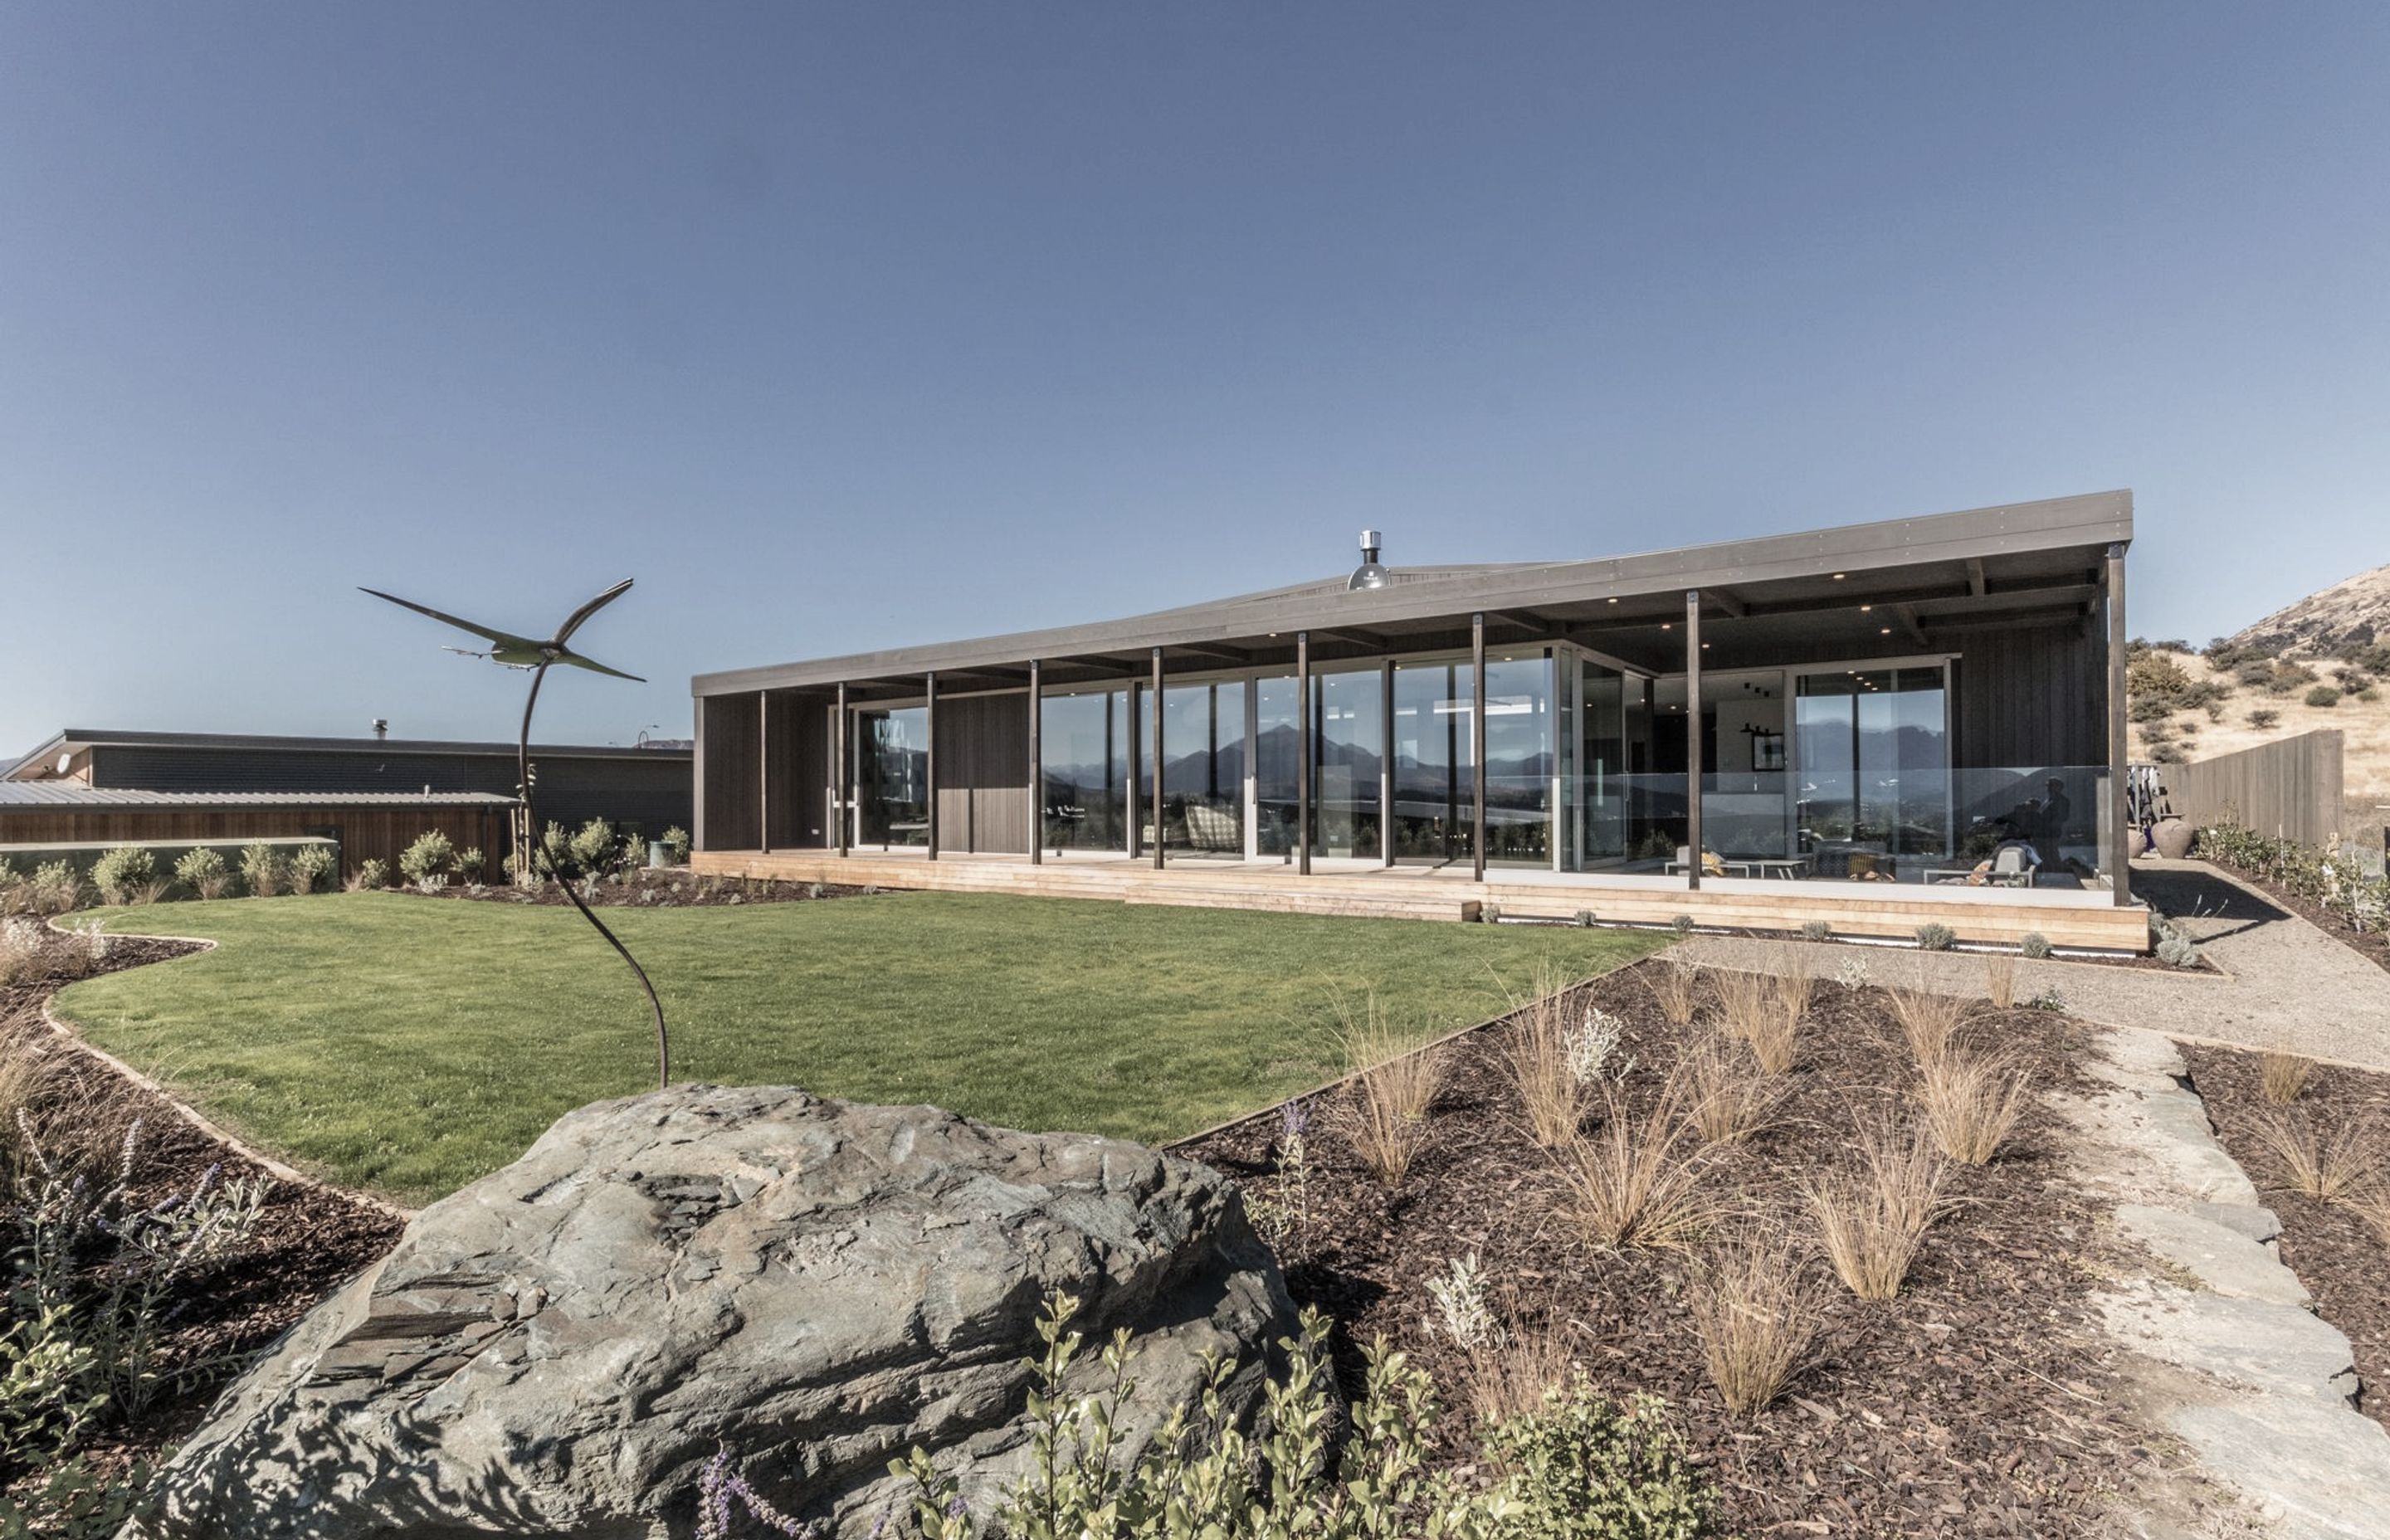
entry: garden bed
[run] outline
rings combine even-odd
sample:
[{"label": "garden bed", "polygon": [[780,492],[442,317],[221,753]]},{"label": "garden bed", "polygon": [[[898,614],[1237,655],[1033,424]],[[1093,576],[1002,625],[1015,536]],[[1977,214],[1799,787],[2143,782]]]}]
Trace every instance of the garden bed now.
[{"label": "garden bed", "polygon": [[[872,895],[884,891],[871,886],[735,878],[694,873],[685,868],[641,868],[623,882],[601,881],[593,892],[585,889],[582,895],[592,908],[732,906],[761,903],[784,903]],[[493,903],[567,907],[572,903],[558,884],[550,881],[530,890],[506,883],[467,886],[452,885],[430,894],[413,887],[397,890],[413,895]]]},{"label": "garden bed", "polygon": [[[1413,1354],[1457,1401],[1487,1362],[1431,1323],[1439,1309],[1430,1287],[1458,1258],[1480,1256],[1494,1312],[1516,1336],[1553,1332],[1607,1394],[1658,1393],[1717,1488],[1727,1527],[1740,1534],[2067,1534],[2096,1529],[2105,1495],[2148,1457],[2113,1401],[2085,1302],[2102,1265],[2097,1211],[2066,1182],[2056,1115],[2032,1101],[1999,1155],[1985,1166],[1953,1165],[1947,1192],[1958,1206],[1932,1228],[1897,1299],[1862,1303],[1817,1263],[1807,1277],[1821,1330],[1806,1362],[1776,1402],[1748,1418],[1729,1412],[1709,1374],[1690,1297],[1715,1254],[1706,1238],[1685,1251],[1596,1248],[1580,1232],[1556,1156],[1532,1140],[1502,1050],[1516,1019],[1452,1040],[1420,1155],[1398,1191],[1381,1186],[1344,1135],[1362,1102],[1350,1084],[1325,1091],[1307,1108],[1308,1219],[1280,1244],[1294,1296],[1338,1317],[1341,1369],[1352,1376],[1357,1346],[1381,1332]],[[1900,1106],[1919,1075],[1882,991],[1820,983],[1774,1115],[1747,1143],[1708,1146],[1703,1183],[1732,1215],[1711,1237],[1758,1225],[1796,1241],[1815,1231],[1800,1182],[1852,1170],[1854,1112]],[[1619,1019],[1635,1066],[1618,1084],[1635,1115],[1648,1114],[1684,1044],[1709,1028],[1669,1026],[1645,982],[1669,964],[1649,961],[1588,985],[1566,1007],[1577,1019],[1593,1006]],[[2043,1091],[2075,1086],[2083,1030],[2061,1015],[1983,1006],[1963,1032],[1968,1042],[2009,1052]],[[1275,1112],[1197,1138],[1181,1150],[1229,1172],[1266,1204],[1285,1197],[1279,1167],[1285,1123]],[[1473,1454],[1464,1436],[1443,1451],[1455,1463]]]},{"label": "garden bed", "polygon": [[[2259,1134],[2264,1122],[2277,1119],[2294,1130],[2352,1131],[2375,1184],[2390,1182],[2382,1156],[2390,1138],[2390,1074],[2335,1065],[2315,1065],[2295,1098],[2285,1107],[2268,1106],[2263,1093],[2263,1056],[2243,1050],[2186,1043],[2180,1048],[2220,1139],[2259,1187],[2261,1197],[2281,1222],[2279,1253],[2312,1294],[2318,1313],[2349,1338],[2360,1380],[2369,1387],[2390,1387],[2390,1231],[2377,1232],[2358,1206],[2304,1196],[2291,1186],[2281,1159]],[[2362,1396],[2359,1410],[2390,1428],[2390,1393]]]},{"label": "garden bed", "polygon": [[2268,900],[2306,920],[2327,934],[2385,970],[2390,972],[2390,935],[2379,930],[2360,930],[2348,924],[2346,914],[2294,892],[2280,882],[2220,859],[2212,863],[2221,871],[2263,895]]},{"label": "garden bed", "polygon": [[[111,1405],[67,1452],[104,1479],[157,1457],[197,1427],[214,1397],[246,1360],[394,1243],[402,1224],[389,1210],[317,1185],[271,1181],[252,1223],[223,1251],[180,1274],[161,1315],[153,1397],[134,1415]],[[110,937],[104,957],[71,956],[56,975],[0,987],[0,1067],[45,1066],[58,1078],[42,1084],[43,1105],[71,1107],[73,1129],[41,1136],[62,1173],[78,1146],[87,1185],[124,1184],[119,1213],[140,1213],[200,1191],[221,1193],[233,1184],[272,1178],[235,1151],[201,1132],[168,1103],[55,1033],[42,1018],[42,1004],[61,983],[199,951],[189,942]],[[24,1237],[20,1225],[42,1187],[35,1169],[13,1197],[0,1187],[0,1242],[16,1257]],[[16,1106],[6,1108],[8,1161],[29,1161]],[[26,1082],[15,1072],[1,1077],[13,1101]],[[85,944],[61,938],[53,950],[64,955]]]}]

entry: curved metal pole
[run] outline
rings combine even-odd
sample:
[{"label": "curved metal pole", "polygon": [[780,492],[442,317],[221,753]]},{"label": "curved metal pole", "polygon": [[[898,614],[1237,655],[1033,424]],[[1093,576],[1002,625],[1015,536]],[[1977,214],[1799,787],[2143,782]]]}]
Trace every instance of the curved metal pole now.
[{"label": "curved metal pole", "polygon": [[[655,1026],[659,1057],[659,1089],[670,1088],[670,1050],[665,1017],[659,997],[647,973],[622,941],[596,916],[560,872],[554,875],[578,913],[614,948],[631,969],[649,1000]],[[535,668],[523,715],[518,748],[519,786],[528,837],[528,854],[535,876],[544,853],[544,836],[535,814],[528,755],[528,740],[536,700],[546,672],[553,661],[547,658]]]}]

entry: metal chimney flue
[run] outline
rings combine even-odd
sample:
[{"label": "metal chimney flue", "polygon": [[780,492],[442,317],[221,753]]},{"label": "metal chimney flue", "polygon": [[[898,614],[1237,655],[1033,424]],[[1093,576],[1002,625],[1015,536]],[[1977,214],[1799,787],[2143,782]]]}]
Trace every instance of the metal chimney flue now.
[{"label": "metal chimney flue", "polygon": [[388,732],[389,724],[387,719],[376,718],[370,723],[374,737],[378,740],[386,740]]},{"label": "metal chimney flue", "polygon": [[1359,541],[1363,560],[1348,580],[1347,592],[1380,589],[1386,585],[1388,574],[1379,561],[1382,542],[1381,533],[1375,530],[1365,530],[1360,533]]}]

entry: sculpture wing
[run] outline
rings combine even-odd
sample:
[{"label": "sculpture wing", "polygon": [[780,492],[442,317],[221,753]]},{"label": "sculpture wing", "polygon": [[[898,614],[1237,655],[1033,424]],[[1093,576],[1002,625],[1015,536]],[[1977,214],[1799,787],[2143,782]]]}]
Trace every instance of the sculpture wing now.
[{"label": "sculpture wing", "polygon": [[630,589],[635,580],[625,579],[585,603],[573,612],[557,632],[550,645],[561,648],[581,625],[598,610]]},{"label": "sculpture wing", "polygon": [[362,587],[361,591],[484,638],[497,645],[537,648],[538,643],[514,635],[485,627],[476,623],[383,592]]},{"label": "sculpture wing", "polygon": [[571,665],[615,677],[646,684],[646,679],[598,663],[569,649],[560,649],[552,661],[558,663]]}]

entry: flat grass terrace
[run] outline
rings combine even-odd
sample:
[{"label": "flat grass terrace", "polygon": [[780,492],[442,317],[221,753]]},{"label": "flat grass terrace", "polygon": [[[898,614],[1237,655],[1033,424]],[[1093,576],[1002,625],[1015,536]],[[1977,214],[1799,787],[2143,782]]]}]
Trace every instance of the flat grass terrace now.
[{"label": "flat grass terrace", "polygon": [[[651,969],[674,1024],[676,1080],[796,1084],[821,1094],[889,1104],[931,1103],[1007,1127],[1080,1130],[1155,1142],[1185,1136],[1299,1093],[1343,1072],[1343,1020],[1376,1001],[1408,1033],[1442,1033],[1502,1014],[1546,964],[1582,978],[1638,958],[1664,938],[1626,932],[1407,926],[1398,922],[1158,909],[956,894],[895,894],[725,907],[607,910],[607,918]],[[111,929],[214,940],[212,952],[74,983],[57,1007],[80,1031],[262,1149],[349,1186],[417,1204],[508,1163],[568,1110],[651,1087],[655,1072],[642,1003],[626,973],[570,909],[371,892],[185,904],[109,914]]]}]

